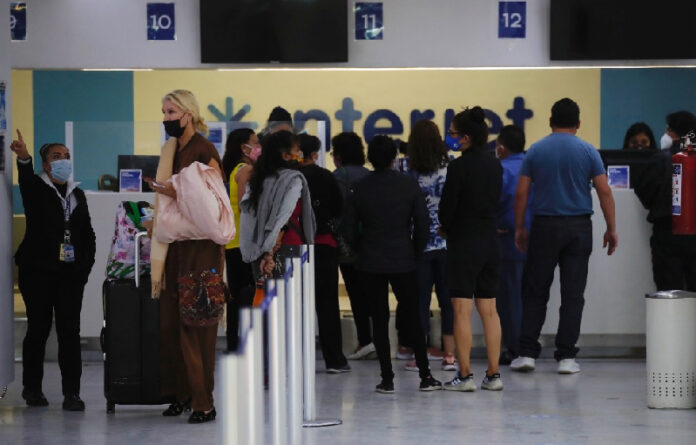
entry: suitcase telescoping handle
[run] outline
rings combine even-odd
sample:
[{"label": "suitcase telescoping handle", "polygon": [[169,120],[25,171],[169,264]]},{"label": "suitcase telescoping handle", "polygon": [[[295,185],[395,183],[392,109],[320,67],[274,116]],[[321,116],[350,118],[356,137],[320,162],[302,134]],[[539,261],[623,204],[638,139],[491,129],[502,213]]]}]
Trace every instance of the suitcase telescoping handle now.
[{"label": "suitcase telescoping handle", "polygon": [[147,235],[147,231],[138,232],[135,236],[135,284],[136,288],[139,288],[140,282],[140,240],[142,237]]}]

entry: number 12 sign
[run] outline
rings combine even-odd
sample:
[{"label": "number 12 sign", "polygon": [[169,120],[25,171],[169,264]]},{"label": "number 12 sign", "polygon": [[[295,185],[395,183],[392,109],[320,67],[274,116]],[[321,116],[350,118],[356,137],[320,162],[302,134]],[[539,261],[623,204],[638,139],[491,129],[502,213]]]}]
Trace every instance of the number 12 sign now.
[{"label": "number 12 sign", "polygon": [[356,2],[354,7],[355,17],[355,40],[383,40],[383,6],[381,2],[374,2],[370,3]]},{"label": "number 12 sign", "polygon": [[507,2],[501,1],[499,4],[499,17],[498,38],[526,38],[526,2],[522,1]]}]

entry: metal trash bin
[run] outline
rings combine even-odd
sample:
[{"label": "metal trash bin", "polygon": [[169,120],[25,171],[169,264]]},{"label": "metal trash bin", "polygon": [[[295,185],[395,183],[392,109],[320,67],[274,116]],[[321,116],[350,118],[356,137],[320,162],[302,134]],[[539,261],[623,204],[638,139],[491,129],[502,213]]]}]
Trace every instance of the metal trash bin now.
[{"label": "metal trash bin", "polygon": [[696,292],[678,291],[662,291],[646,295],[646,312],[647,316],[646,331],[647,403],[648,408],[696,408]]}]

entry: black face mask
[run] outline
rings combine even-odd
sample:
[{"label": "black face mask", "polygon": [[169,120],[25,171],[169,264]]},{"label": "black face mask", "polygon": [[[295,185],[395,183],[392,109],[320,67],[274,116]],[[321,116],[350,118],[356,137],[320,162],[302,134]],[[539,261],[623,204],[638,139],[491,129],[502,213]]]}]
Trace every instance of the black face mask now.
[{"label": "black face mask", "polygon": [[183,135],[185,128],[180,125],[180,120],[178,119],[173,120],[163,121],[163,124],[166,132],[170,137],[178,138]]}]

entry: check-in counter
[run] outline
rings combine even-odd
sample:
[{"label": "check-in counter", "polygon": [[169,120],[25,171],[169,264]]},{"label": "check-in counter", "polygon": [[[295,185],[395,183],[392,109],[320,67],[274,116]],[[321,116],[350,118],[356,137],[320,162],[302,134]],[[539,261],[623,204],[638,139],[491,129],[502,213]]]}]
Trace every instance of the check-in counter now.
[{"label": "check-in counter", "polygon": [[[644,294],[655,289],[652,278],[649,240],[652,227],[646,220],[647,211],[643,208],[632,190],[614,190],[619,241],[619,247],[612,256],[608,256],[602,246],[605,225],[597,197],[593,196],[594,215],[593,220],[593,251],[589,265],[588,281],[585,295],[586,301],[581,331],[584,337],[591,336],[604,339],[598,344],[616,346],[642,346],[635,341],[641,341],[645,331],[645,313]],[[93,224],[97,239],[96,262],[85,291],[82,314],[82,337],[98,337],[102,324],[101,291],[109,248],[114,231],[115,213],[118,203],[125,200],[153,200],[154,195],[149,193],[86,192]],[[546,322],[542,334],[554,334],[558,325],[560,300],[557,270],[552,287]],[[482,334],[482,329],[478,315],[473,315],[474,334]]]}]

